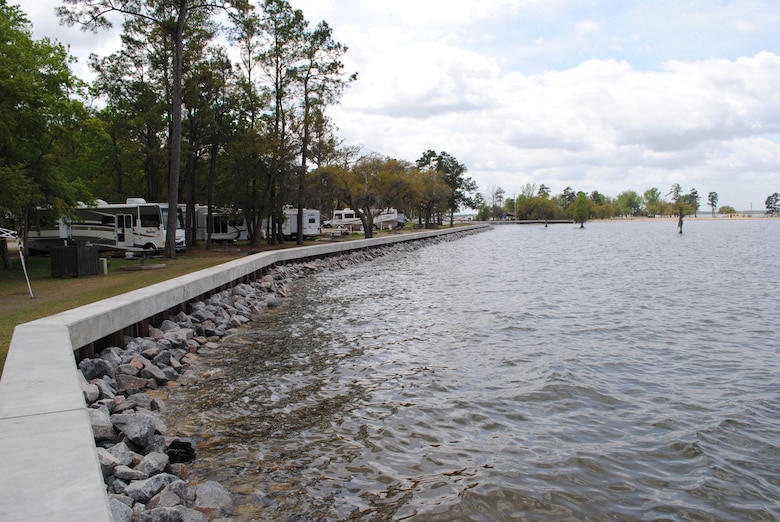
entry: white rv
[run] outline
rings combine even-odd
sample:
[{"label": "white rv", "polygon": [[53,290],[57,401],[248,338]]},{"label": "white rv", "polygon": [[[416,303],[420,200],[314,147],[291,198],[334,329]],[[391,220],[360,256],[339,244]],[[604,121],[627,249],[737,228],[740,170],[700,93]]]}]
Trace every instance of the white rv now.
[{"label": "white rv", "polygon": [[208,206],[202,206],[196,205],[195,211],[196,217],[196,239],[200,241],[205,241],[208,237],[208,233],[211,232],[211,239],[215,242],[231,242],[249,240],[249,231],[247,222],[244,216],[228,213],[216,208],[212,208],[211,220],[208,219]]},{"label": "white rv", "polygon": [[[36,211],[40,221],[37,227],[28,232],[27,242],[29,249],[40,252],[48,252],[54,247],[69,244],[81,245],[90,244],[104,250],[115,249],[119,250],[128,249],[161,250],[165,245],[165,218],[162,206],[156,203],[148,203],[141,198],[128,198],[125,204],[109,204],[99,199],[95,207],[81,205],[75,208],[75,219],[62,218],[54,219],[51,212],[43,209]],[[184,234],[177,229],[176,234],[177,248],[184,247]]]},{"label": "white rv", "polygon": [[[405,224],[405,217],[403,213],[399,213],[396,209],[392,208],[378,210],[372,210],[374,228],[380,230],[390,228],[402,228]],[[328,225],[335,228],[342,227],[354,231],[362,231],[364,225],[353,209],[346,208],[341,210],[335,210],[332,219]]]},{"label": "white rv", "polygon": [[[177,211],[176,246],[177,252],[186,250],[186,235],[184,227],[184,221],[186,205],[180,204],[179,203]],[[167,228],[168,212],[168,203],[158,203],[162,210],[163,220],[163,228]],[[132,198],[136,200],[141,198]]]},{"label": "white rv", "polygon": [[[312,238],[320,235],[320,214],[319,210],[303,208],[303,236],[306,238]],[[298,208],[284,208],[284,214],[285,218],[282,227],[282,233],[287,238],[292,238],[298,235],[298,224],[297,220]]]}]

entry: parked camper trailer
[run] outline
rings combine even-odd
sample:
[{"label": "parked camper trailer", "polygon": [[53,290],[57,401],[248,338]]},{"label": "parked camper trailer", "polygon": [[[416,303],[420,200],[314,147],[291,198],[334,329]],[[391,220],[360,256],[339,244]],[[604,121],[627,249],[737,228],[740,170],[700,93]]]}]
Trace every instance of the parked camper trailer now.
[{"label": "parked camper trailer", "polygon": [[[373,220],[374,229],[403,228],[405,224],[405,217],[403,213],[399,213],[396,209],[392,208],[372,211],[374,215]],[[361,220],[353,209],[346,208],[341,210],[334,210],[333,219],[329,221],[328,226],[333,227],[343,227],[353,231],[363,231],[363,224]]]},{"label": "parked camper trailer", "polygon": [[326,226],[329,228],[337,228],[341,227],[350,230],[362,230],[362,221],[356,214],[354,210],[348,208],[340,210],[335,210],[333,214],[333,218],[327,222]]},{"label": "parked camper trailer", "polygon": [[[81,245],[90,244],[104,250],[140,249],[149,250],[163,249],[165,245],[165,220],[161,204],[147,203],[142,198],[130,198],[123,204],[109,204],[101,200],[93,207],[82,205],[75,208],[75,219],[55,218],[51,215],[51,211],[41,209],[37,211],[39,224],[36,228],[29,231],[27,241],[29,248],[34,251],[47,253],[54,247],[69,244]],[[180,237],[177,229],[177,245],[184,246],[183,228]]]},{"label": "parked camper trailer", "polygon": [[224,212],[218,209],[212,208],[211,220],[208,219],[208,206],[202,206],[196,205],[195,211],[196,215],[196,239],[200,241],[205,241],[208,237],[208,233],[211,232],[211,239],[215,242],[226,242],[243,241],[249,239],[249,232],[247,222],[243,215],[237,215]]},{"label": "parked camper trailer", "polygon": [[[307,238],[311,238],[319,236],[320,232],[320,214],[319,210],[303,208],[303,236]],[[298,212],[298,208],[285,208],[284,213],[285,219],[282,225],[282,233],[287,238],[292,238],[298,235],[298,223],[297,218]]]}]

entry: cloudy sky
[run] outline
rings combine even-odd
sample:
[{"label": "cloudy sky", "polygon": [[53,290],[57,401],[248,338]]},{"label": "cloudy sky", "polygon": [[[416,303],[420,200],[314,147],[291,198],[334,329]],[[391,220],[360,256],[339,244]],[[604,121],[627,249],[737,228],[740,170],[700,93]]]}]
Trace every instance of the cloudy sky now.
[{"label": "cloudy sky", "polygon": [[[696,187],[706,210],[706,194],[717,191],[720,205],[730,205],[740,210],[763,209],[767,195],[780,191],[780,4],[775,0],[397,0],[290,0],[313,24],[325,19],[334,30],[336,39],[350,48],[344,64],[359,76],[330,113],[346,143],[363,146],[363,150],[414,161],[427,149],[447,152],[463,163],[483,193],[498,185],[511,197],[529,183],[547,185],[555,195],[567,188],[615,196],[626,189],[641,192],[656,186],[664,195],[675,182],[686,192]],[[49,36],[71,46],[71,53],[82,58],[73,70],[87,79],[86,58],[90,52],[106,54],[117,47],[117,33],[92,34],[60,26],[53,12],[59,0],[23,0],[19,3],[34,25],[34,37]]]}]

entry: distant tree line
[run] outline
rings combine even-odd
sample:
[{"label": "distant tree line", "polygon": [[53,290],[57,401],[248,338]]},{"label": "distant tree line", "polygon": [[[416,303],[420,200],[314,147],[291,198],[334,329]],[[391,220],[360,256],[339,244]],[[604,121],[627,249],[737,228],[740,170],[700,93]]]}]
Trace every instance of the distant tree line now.
[{"label": "distant tree line", "polygon": [[[567,187],[559,194],[553,196],[549,187],[543,184],[528,183],[522,186],[520,193],[507,198],[506,192],[500,187],[492,185],[488,187],[487,194],[477,194],[478,209],[477,218],[481,220],[511,219],[526,220],[550,220],[569,219],[581,224],[590,219],[603,219],[617,217],[650,216],[680,216],[697,215],[701,204],[701,196],[695,187],[685,194],[680,184],[673,184],[666,195],[670,200],[665,199],[660,190],[655,187],[648,189],[641,195],[632,190],[624,191],[613,198],[594,190],[590,194]],[[708,192],[707,203],[713,216],[717,212],[721,214],[735,214],[736,210],[729,206],[718,207],[718,193]]]}]

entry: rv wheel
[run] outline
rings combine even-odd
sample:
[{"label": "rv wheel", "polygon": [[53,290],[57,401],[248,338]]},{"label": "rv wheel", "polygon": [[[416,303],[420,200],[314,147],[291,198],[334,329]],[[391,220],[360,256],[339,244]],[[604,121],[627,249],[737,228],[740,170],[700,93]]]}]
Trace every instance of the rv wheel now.
[{"label": "rv wheel", "polygon": [[151,243],[148,243],[143,246],[144,250],[156,250],[156,246],[155,245]]}]

